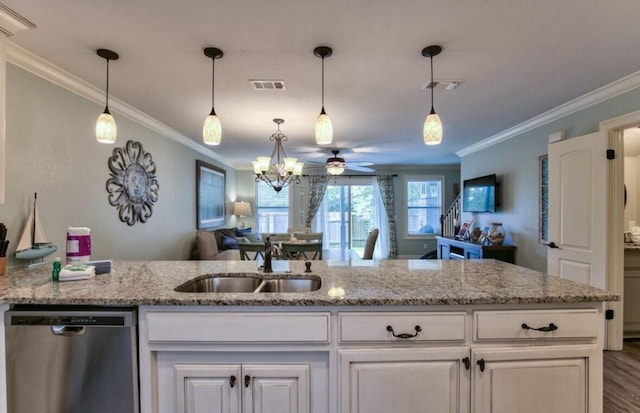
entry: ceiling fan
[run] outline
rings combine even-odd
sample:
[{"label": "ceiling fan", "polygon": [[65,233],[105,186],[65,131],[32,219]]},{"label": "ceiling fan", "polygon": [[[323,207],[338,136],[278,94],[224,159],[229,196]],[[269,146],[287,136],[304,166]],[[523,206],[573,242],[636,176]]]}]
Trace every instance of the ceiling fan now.
[{"label": "ceiling fan", "polygon": [[[339,156],[339,149],[333,149],[332,152],[333,156],[327,159],[323,166],[324,166],[329,174],[334,175],[342,174],[345,170],[349,170],[361,172],[375,172],[375,169],[371,167],[375,164],[371,162],[366,161],[346,162],[344,158]],[[320,165],[314,168],[320,168],[322,164],[312,161],[308,163]]]}]

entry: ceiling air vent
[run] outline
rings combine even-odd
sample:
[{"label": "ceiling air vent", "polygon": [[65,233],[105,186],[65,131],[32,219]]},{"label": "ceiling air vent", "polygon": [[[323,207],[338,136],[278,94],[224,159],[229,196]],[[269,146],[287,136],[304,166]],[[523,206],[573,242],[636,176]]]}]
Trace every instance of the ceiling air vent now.
[{"label": "ceiling air vent", "polygon": [[286,90],[285,82],[282,80],[248,80],[252,86],[254,90],[268,91],[275,90]]},{"label": "ceiling air vent", "polygon": [[464,81],[462,80],[435,80],[432,82],[428,82],[423,86],[422,90],[428,90],[432,88],[435,90],[444,90],[449,91],[454,90],[460,86]]}]

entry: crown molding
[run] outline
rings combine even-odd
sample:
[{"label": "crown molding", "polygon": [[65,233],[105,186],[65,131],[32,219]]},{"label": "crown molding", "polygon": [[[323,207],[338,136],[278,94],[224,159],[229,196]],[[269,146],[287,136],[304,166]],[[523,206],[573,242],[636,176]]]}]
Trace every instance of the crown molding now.
[{"label": "crown molding", "polygon": [[640,71],[638,71],[581,96],[577,98],[558,106],[531,119],[490,137],[476,143],[456,152],[459,157],[463,157],[510,139],[529,131],[587,108],[632,90],[640,86]]},{"label": "crown molding", "polygon": [[[7,45],[7,61],[50,82],[97,104],[103,104],[104,96],[104,91],[96,87],[27,50],[8,40]],[[171,128],[163,123],[128,104],[110,95],[109,108],[112,113],[117,113],[188,148],[215,160],[230,168],[236,169],[216,153],[200,145],[192,139]]]},{"label": "crown molding", "polygon": [[14,11],[0,2],[0,33],[8,37],[9,37],[19,31],[24,30],[32,29],[36,28],[36,25],[24,17]]}]

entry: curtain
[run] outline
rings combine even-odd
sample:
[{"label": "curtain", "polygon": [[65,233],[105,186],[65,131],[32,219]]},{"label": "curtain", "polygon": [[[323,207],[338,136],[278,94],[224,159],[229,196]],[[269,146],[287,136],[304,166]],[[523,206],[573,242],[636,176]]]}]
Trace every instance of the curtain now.
[{"label": "curtain", "polygon": [[329,175],[309,175],[309,192],[308,196],[309,200],[306,218],[305,219],[305,225],[310,228],[313,219],[317,213],[320,205],[323,199],[329,178]]},{"label": "curtain", "polygon": [[383,198],[379,189],[379,184],[373,179],[375,212],[374,217],[374,228],[379,228],[379,233],[377,241],[375,245],[373,256],[374,259],[388,259],[390,256],[390,245],[389,238],[390,240],[389,222]]},{"label": "curtain", "polygon": [[379,190],[384,207],[387,216],[388,224],[389,257],[390,258],[398,258],[397,245],[397,238],[395,217],[394,196],[393,175],[376,175]]}]

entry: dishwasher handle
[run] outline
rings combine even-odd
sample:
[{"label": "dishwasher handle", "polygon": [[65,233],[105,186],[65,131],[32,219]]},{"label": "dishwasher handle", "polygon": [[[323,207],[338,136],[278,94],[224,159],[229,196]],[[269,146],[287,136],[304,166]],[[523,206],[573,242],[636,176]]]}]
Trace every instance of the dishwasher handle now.
[{"label": "dishwasher handle", "polygon": [[85,326],[78,326],[56,325],[52,325],[51,330],[52,334],[62,336],[74,336],[83,335],[85,332]]}]

